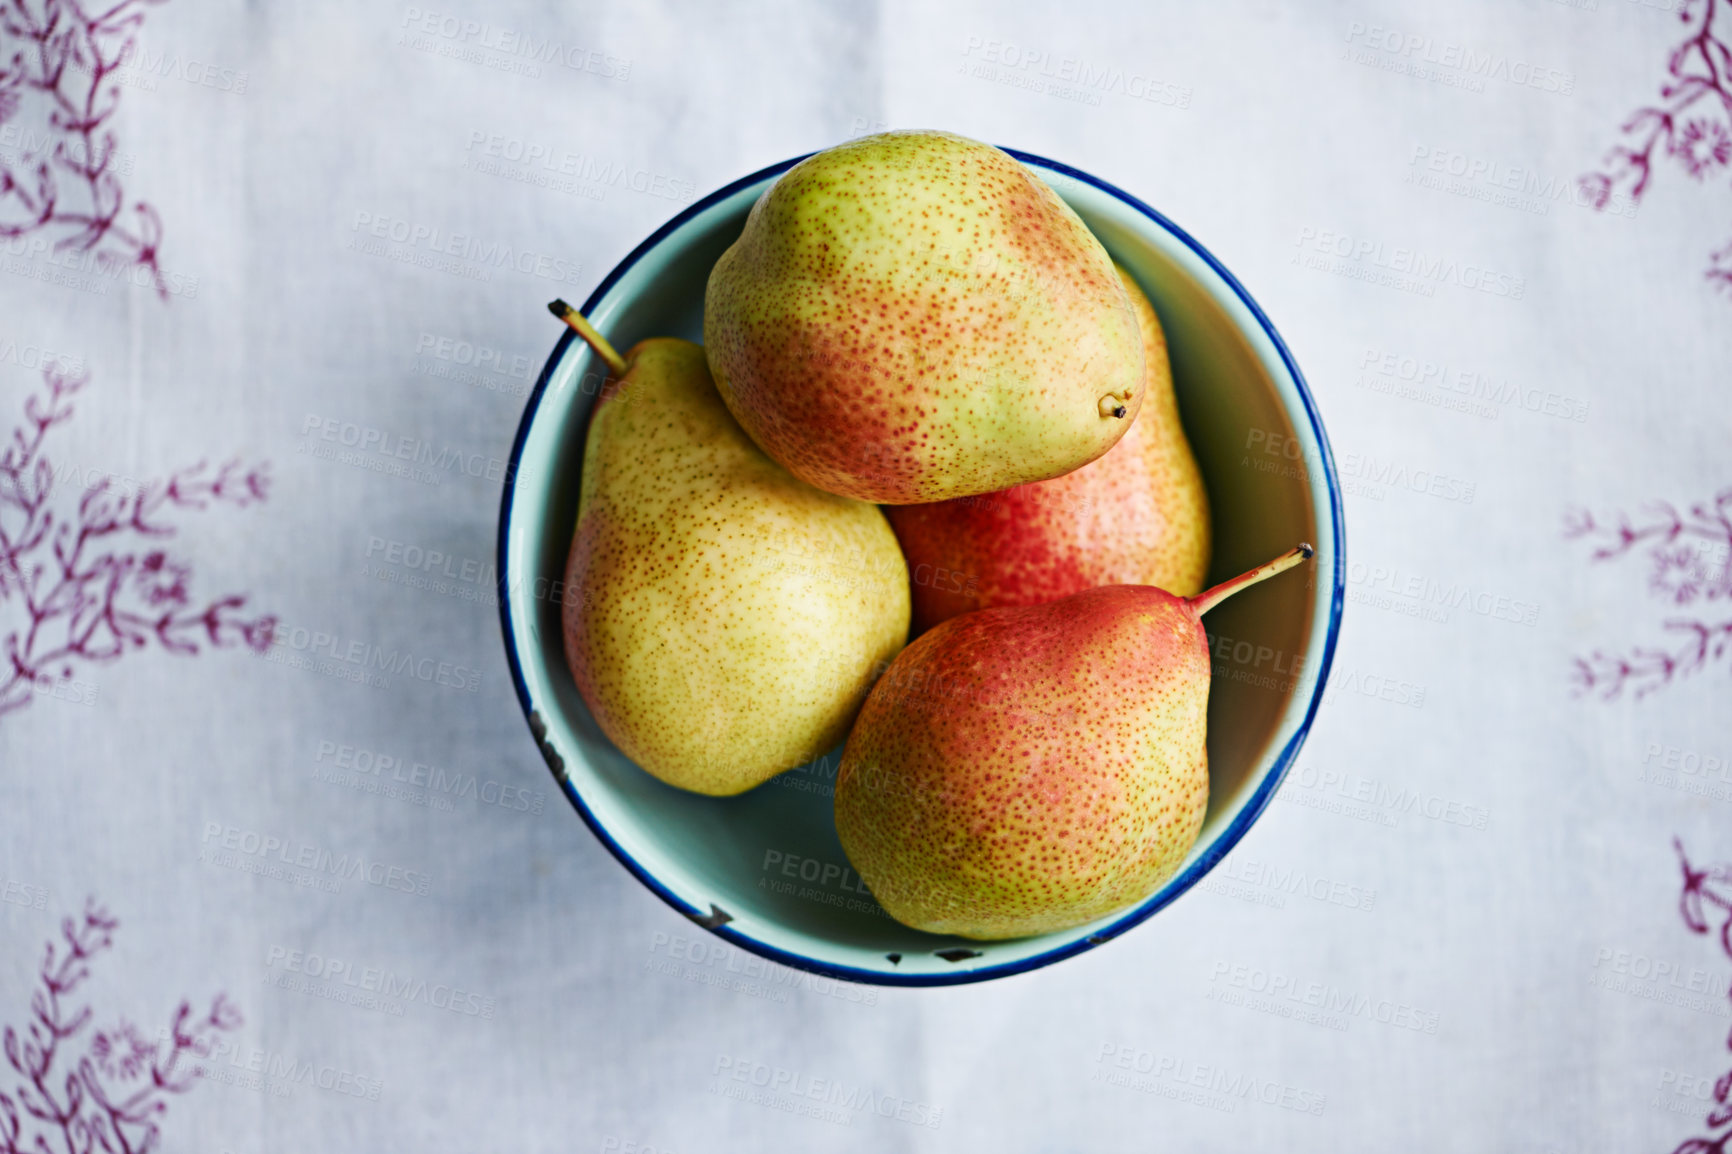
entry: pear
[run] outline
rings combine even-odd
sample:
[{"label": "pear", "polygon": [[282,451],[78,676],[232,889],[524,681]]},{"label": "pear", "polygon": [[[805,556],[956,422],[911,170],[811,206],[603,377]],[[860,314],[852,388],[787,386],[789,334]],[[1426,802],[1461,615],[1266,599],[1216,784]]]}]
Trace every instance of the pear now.
[{"label": "pear", "polygon": [[913,928],[985,940],[1051,932],[1091,921],[1149,896],[1179,868],[1200,830],[1210,793],[1205,742],[1211,664],[1200,615],[1232,593],[1311,557],[1311,546],[1303,544],[1279,558],[1190,599],[1149,586],[1104,586],[1040,605],[987,609],[950,619],[909,644],[877,682],[849,737],[836,778],[834,812],[840,839],[856,871],[890,916]]},{"label": "pear", "polygon": [[876,673],[906,640],[910,611],[906,566],[879,508],[810,487],[763,454],[741,430],[716,393],[700,345],[667,337],[642,341],[622,359],[582,318],[557,301],[552,308],[595,345],[621,379],[602,393],[587,430],[576,529],[566,572],[563,625],[566,659],[579,690],[604,733],[636,764],[670,785],[713,796],[740,793],[842,741]]},{"label": "pear", "polygon": [[1200,591],[1210,561],[1211,535],[1208,498],[1198,466],[1180,421],[1163,330],[1150,301],[1127,271],[1115,265],[1139,320],[1144,354],[1143,405],[1133,425],[1105,456],[1066,475],[983,496],[886,509],[913,576],[913,618],[916,634],[960,613],[986,607],[1036,604],[1105,584],[1149,584],[1186,597]]},{"label": "pear", "polygon": [[1120,438],[1141,405],[1143,366],[1136,316],[1105,250],[1081,220],[1045,183],[1007,153],[964,137],[938,132],[893,132],[863,138],[816,154],[787,171],[754,205],[741,235],[712,267],[705,298],[705,341],[715,382],[730,410],[756,442],[797,476],[827,491],[886,504],[930,502],[988,492],[1061,475],[1101,456]]}]

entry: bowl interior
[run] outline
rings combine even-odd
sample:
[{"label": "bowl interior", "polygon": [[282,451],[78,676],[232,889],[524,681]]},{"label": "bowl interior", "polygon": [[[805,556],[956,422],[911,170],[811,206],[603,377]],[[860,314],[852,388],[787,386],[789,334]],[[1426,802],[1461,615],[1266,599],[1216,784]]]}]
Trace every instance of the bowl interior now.
[{"label": "bowl interior", "polygon": [[[884,913],[849,866],[830,814],[839,749],[734,799],[705,798],[667,787],[625,759],[595,725],[565,666],[560,621],[561,582],[573,530],[587,417],[605,370],[569,332],[556,347],[520,429],[514,480],[505,494],[501,533],[502,617],[519,692],[551,768],[594,831],[651,889],[726,939],[794,966],[871,981],[923,985],[974,980],[1044,964],[1103,941],[1148,916],[1196,882],[1250,825],[1296,753],[1321,688],[1340,607],[1340,523],[1328,448],[1296,372],[1260,313],[1202,249],[1143,206],[1079,173],[1019,154],[1053,186],[1148,292],[1166,330],[1182,415],[1210,494],[1214,540],[1212,580],[1232,576],[1306,539],[1319,547],[1315,565],[1245,591],[1208,615],[1215,664],[1209,708],[1210,809],[1201,835],[1180,872],[1146,902],[1095,923],[1035,938],[989,943],[930,935],[903,927]],[[710,267],[740,232],[750,206],[786,165],[781,164],[695,205],[626,259],[584,308],[597,327],[621,350],[646,337],[671,335],[701,341],[703,295]]]}]

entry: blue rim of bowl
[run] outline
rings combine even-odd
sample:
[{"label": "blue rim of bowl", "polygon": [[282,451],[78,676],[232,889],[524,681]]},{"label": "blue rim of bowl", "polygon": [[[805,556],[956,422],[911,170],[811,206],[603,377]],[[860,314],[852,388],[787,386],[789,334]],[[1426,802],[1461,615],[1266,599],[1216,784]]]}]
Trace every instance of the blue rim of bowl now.
[{"label": "blue rim of bowl", "polygon": [[[729,927],[706,925],[708,913],[689,905],[623,849],[597,820],[568,776],[554,773],[564,793],[597,839],[645,886],[681,914],[729,943],[778,963],[824,976],[875,985],[909,987],[949,986],[990,980],[1039,969],[1097,947],[1138,925],[1187,892],[1236,845],[1269,804],[1291,766],[1314,721],[1331,668],[1343,610],[1345,587],[1345,540],[1344,511],[1333,456],[1317,407],[1302,372],[1270,320],[1239,281],[1201,244],[1157,210],[1110,183],[1062,163],[1015,149],[1002,149],[1018,161],[1046,169],[1101,190],[1149,218],[1200,257],[1240,299],[1273,344],[1294,383],[1319,448],[1331,505],[1334,567],[1331,609],[1321,662],[1304,719],[1250,799],[1199,858],[1162,886],[1158,893],[1097,932],[1042,953],[1012,962],[943,974],[901,975],[837,965],[770,946]],[[513,683],[532,736],[540,744],[531,716],[537,712],[524,679],[513,626],[508,565],[511,515],[519,460],[548,383],[576,335],[568,328],[557,342],[530,393],[512,448],[503,489],[496,565],[502,631]],[[675,229],[741,189],[787,170],[813,154],[805,154],[766,167],[724,186],[683,210],[644,240],[616,265],[588,297],[580,311],[588,315],[622,276]]]}]

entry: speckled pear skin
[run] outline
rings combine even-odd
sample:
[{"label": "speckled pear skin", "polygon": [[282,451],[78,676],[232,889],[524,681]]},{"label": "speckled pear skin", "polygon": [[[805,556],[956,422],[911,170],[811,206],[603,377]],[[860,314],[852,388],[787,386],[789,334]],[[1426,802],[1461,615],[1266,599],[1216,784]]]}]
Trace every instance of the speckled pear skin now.
[{"label": "speckled pear skin", "polygon": [[886,510],[914,576],[913,617],[916,634],[961,613],[994,606],[1037,604],[1105,584],[1149,584],[1186,597],[1201,591],[1211,552],[1210,511],[1202,477],[1180,420],[1163,329],[1148,298],[1124,268],[1117,271],[1140,322],[1145,368],[1142,409],[1134,424],[1106,455],[1064,476],[992,494],[932,504],[897,506]]},{"label": "speckled pear skin", "polygon": [[928,502],[988,492],[1064,474],[1102,455],[1125,433],[1141,404],[1142,350],[1135,314],[1105,250],[1074,212],[1040,179],[1005,152],[965,138],[939,132],[896,132],[867,137],[818,153],[787,171],[753,206],[742,234],[711,270],[705,301],[705,341],[714,378],[729,408],[755,441],[796,475],[825,490],[887,505]]},{"label": "speckled pear skin", "polygon": [[835,783],[835,819],[847,856],[876,898],[895,919],[914,928],[981,939],[1004,939],[1050,932],[1085,923],[1148,897],[1177,870],[1201,829],[1209,794],[1205,742],[1210,670],[1205,632],[1190,602],[1149,586],[1108,586],[1036,606],[989,609],[952,618],[910,643],[873,688],[848,740]]},{"label": "speckled pear skin", "polygon": [[564,650],[577,686],[602,730],[633,762],[670,785],[710,795],[737,794],[840,743],[866,696],[873,674],[896,655],[906,638],[910,612],[906,566],[879,508],[815,489],[771,461],[746,437],[713,389],[702,348],[684,340],[652,339],[630,350],[626,377],[599,402],[588,430],[575,538],[569,556],[563,600]]}]

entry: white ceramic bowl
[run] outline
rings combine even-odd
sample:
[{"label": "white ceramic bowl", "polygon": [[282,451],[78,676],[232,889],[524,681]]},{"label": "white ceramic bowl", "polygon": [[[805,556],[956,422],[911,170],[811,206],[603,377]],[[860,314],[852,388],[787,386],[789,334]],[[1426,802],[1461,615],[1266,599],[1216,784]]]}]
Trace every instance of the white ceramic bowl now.
[{"label": "white ceramic bowl", "polygon": [[[1165,327],[1184,422],[1209,490],[1215,543],[1211,582],[1243,571],[1304,540],[1317,546],[1314,568],[1248,589],[1208,615],[1216,667],[1209,706],[1210,807],[1201,835],[1179,872],[1146,901],[1093,923],[1040,937],[988,943],[930,935],[901,926],[882,911],[850,868],[834,829],[831,788],[840,750],[734,799],[713,799],[669,788],[632,764],[600,733],[564,662],[559,597],[575,516],[588,413],[605,370],[583,343],[564,331],[526,404],[502,501],[498,565],[504,639],[518,694],[533,734],[557,781],[593,832],[639,880],[679,911],[727,941],[787,965],[868,983],[934,985],[987,979],[1050,964],[1109,940],[1157,912],[1201,879],[1259,817],[1297,754],[1323,693],[1343,605],[1344,539],[1339,489],[1321,420],[1298,368],[1270,322],[1235,278],[1185,232],[1133,197],[1078,170],[1012,150],[1058,192],[1147,291]],[[647,336],[670,335],[701,341],[704,288],[712,263],[740,232],[751,205],[798,157],[744,178],[695,203],[649,237],[609,274],[581,309],[621,351]]]}]

